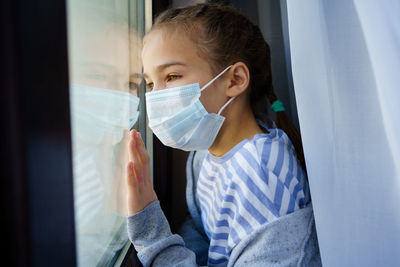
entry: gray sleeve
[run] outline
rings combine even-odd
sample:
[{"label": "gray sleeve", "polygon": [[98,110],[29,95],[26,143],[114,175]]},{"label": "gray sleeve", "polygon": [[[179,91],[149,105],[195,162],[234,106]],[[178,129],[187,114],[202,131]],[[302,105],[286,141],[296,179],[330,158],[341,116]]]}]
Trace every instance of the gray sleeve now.
[{"label": "gray sleeve", "polygon": [[322,267],[317,239],[314,219],[311,204],[309,206],[264,225],[242,240],[233,250],[229,260],[228,267],[237,266],[255,267],[262,266],[287,267],[289,266],[298,267]]},{"label": "gray sleeve", "polygon": [[128,236],[138,253],[138,258],[144,266],[185,266],[189,267],[193,266],[197,266],[195,254],[190,250],[185,248],[185,244],[181,236],[172,233],[167,220],[160,207],[159,201],[154,201],[143,210],[131,216],[127,217]]}]

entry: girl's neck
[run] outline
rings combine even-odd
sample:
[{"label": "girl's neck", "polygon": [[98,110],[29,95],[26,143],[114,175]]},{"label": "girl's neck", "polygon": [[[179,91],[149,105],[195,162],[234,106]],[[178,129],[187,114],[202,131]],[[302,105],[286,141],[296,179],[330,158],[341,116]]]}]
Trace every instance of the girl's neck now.
[{"label": "girl's neck", "polygon": [[226,114],[225,118],[226,118],[212,146],[208,149],[211,154],[218,157],[223,155],[229,151],[239,143],[245,139],[252,139],[255,134],[263,133],[263,132],[257,123],[253,113],[251,109],[248,105],[234,105],[228,110],[229,105],[226,109],[227,116]]}]

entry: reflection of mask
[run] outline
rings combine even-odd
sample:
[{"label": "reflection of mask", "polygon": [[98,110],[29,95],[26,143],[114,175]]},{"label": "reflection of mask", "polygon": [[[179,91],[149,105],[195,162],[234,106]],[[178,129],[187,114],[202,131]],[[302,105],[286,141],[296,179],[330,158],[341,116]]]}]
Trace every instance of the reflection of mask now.
[{"label": "reflection of mask", "polygon": [[[109,238],[108,231],[112,231],[117,217],[106,215],[113,212],[108,206],[116,198],[113,192],[116,181],[122,177],[115,177],[116,168],[121,168],[117,158],[120,149],[119,144],[123,138],[124,131],[128,131],[136,122],[139,114],[138,110],[139,98],[129,93],[118,91],[73,84],[70,89],[73,154],[73,164],[76,226],[78,234],[93,236],[97,242],[103,244],[106,240],[100,242],[101,236]],[[91,241],[82,238],[82,242]]]},{"label": "reflection of mask", "polygon": [[79,132],[79,139],[83,139],[96,143],[100,142],[105,133],[114,136],[113,144],[118,143],[122,136],[123,131],[131,129],[138,119],[139,113],[138,108],[139,102],[139,98],[129,93],[120,91],[92,87],[81,85],[73,84],[70,91],[71,97],[71,110],[73,127]]}]

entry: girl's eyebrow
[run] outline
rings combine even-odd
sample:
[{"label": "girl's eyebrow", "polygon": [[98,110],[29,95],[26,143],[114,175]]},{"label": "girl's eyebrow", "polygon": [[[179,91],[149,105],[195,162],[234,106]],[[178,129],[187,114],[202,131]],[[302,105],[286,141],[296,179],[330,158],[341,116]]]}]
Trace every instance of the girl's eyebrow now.
[{"label": "girl's eyebrow", "polygon": [[[169,62],[156,66],[156,72],[160,72],[167,68],[171,66],[178,65],[182,66],[186,66],[187,65],[181,62],[175,61],[173,62]],[[144,78],[148,78],[148,75],[145,73],[143,73]]]},{"label": "girl's eyebrow", "polygon": [[131,80],[133,78],[143,78],[143,75],[140,73],[134,73],[130,75]]}]

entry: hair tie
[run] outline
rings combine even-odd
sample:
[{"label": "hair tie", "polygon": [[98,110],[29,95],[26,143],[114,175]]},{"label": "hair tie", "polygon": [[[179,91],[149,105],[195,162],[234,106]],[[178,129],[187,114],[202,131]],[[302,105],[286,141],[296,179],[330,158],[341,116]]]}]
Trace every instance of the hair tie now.
[{"label": "hair tie", "polygon": [[276,112],[275,113],[283,111],[285,111],[285,109],[283,103],[279,100],[275,100],[271,105],[270,107],[272,111]]}]

